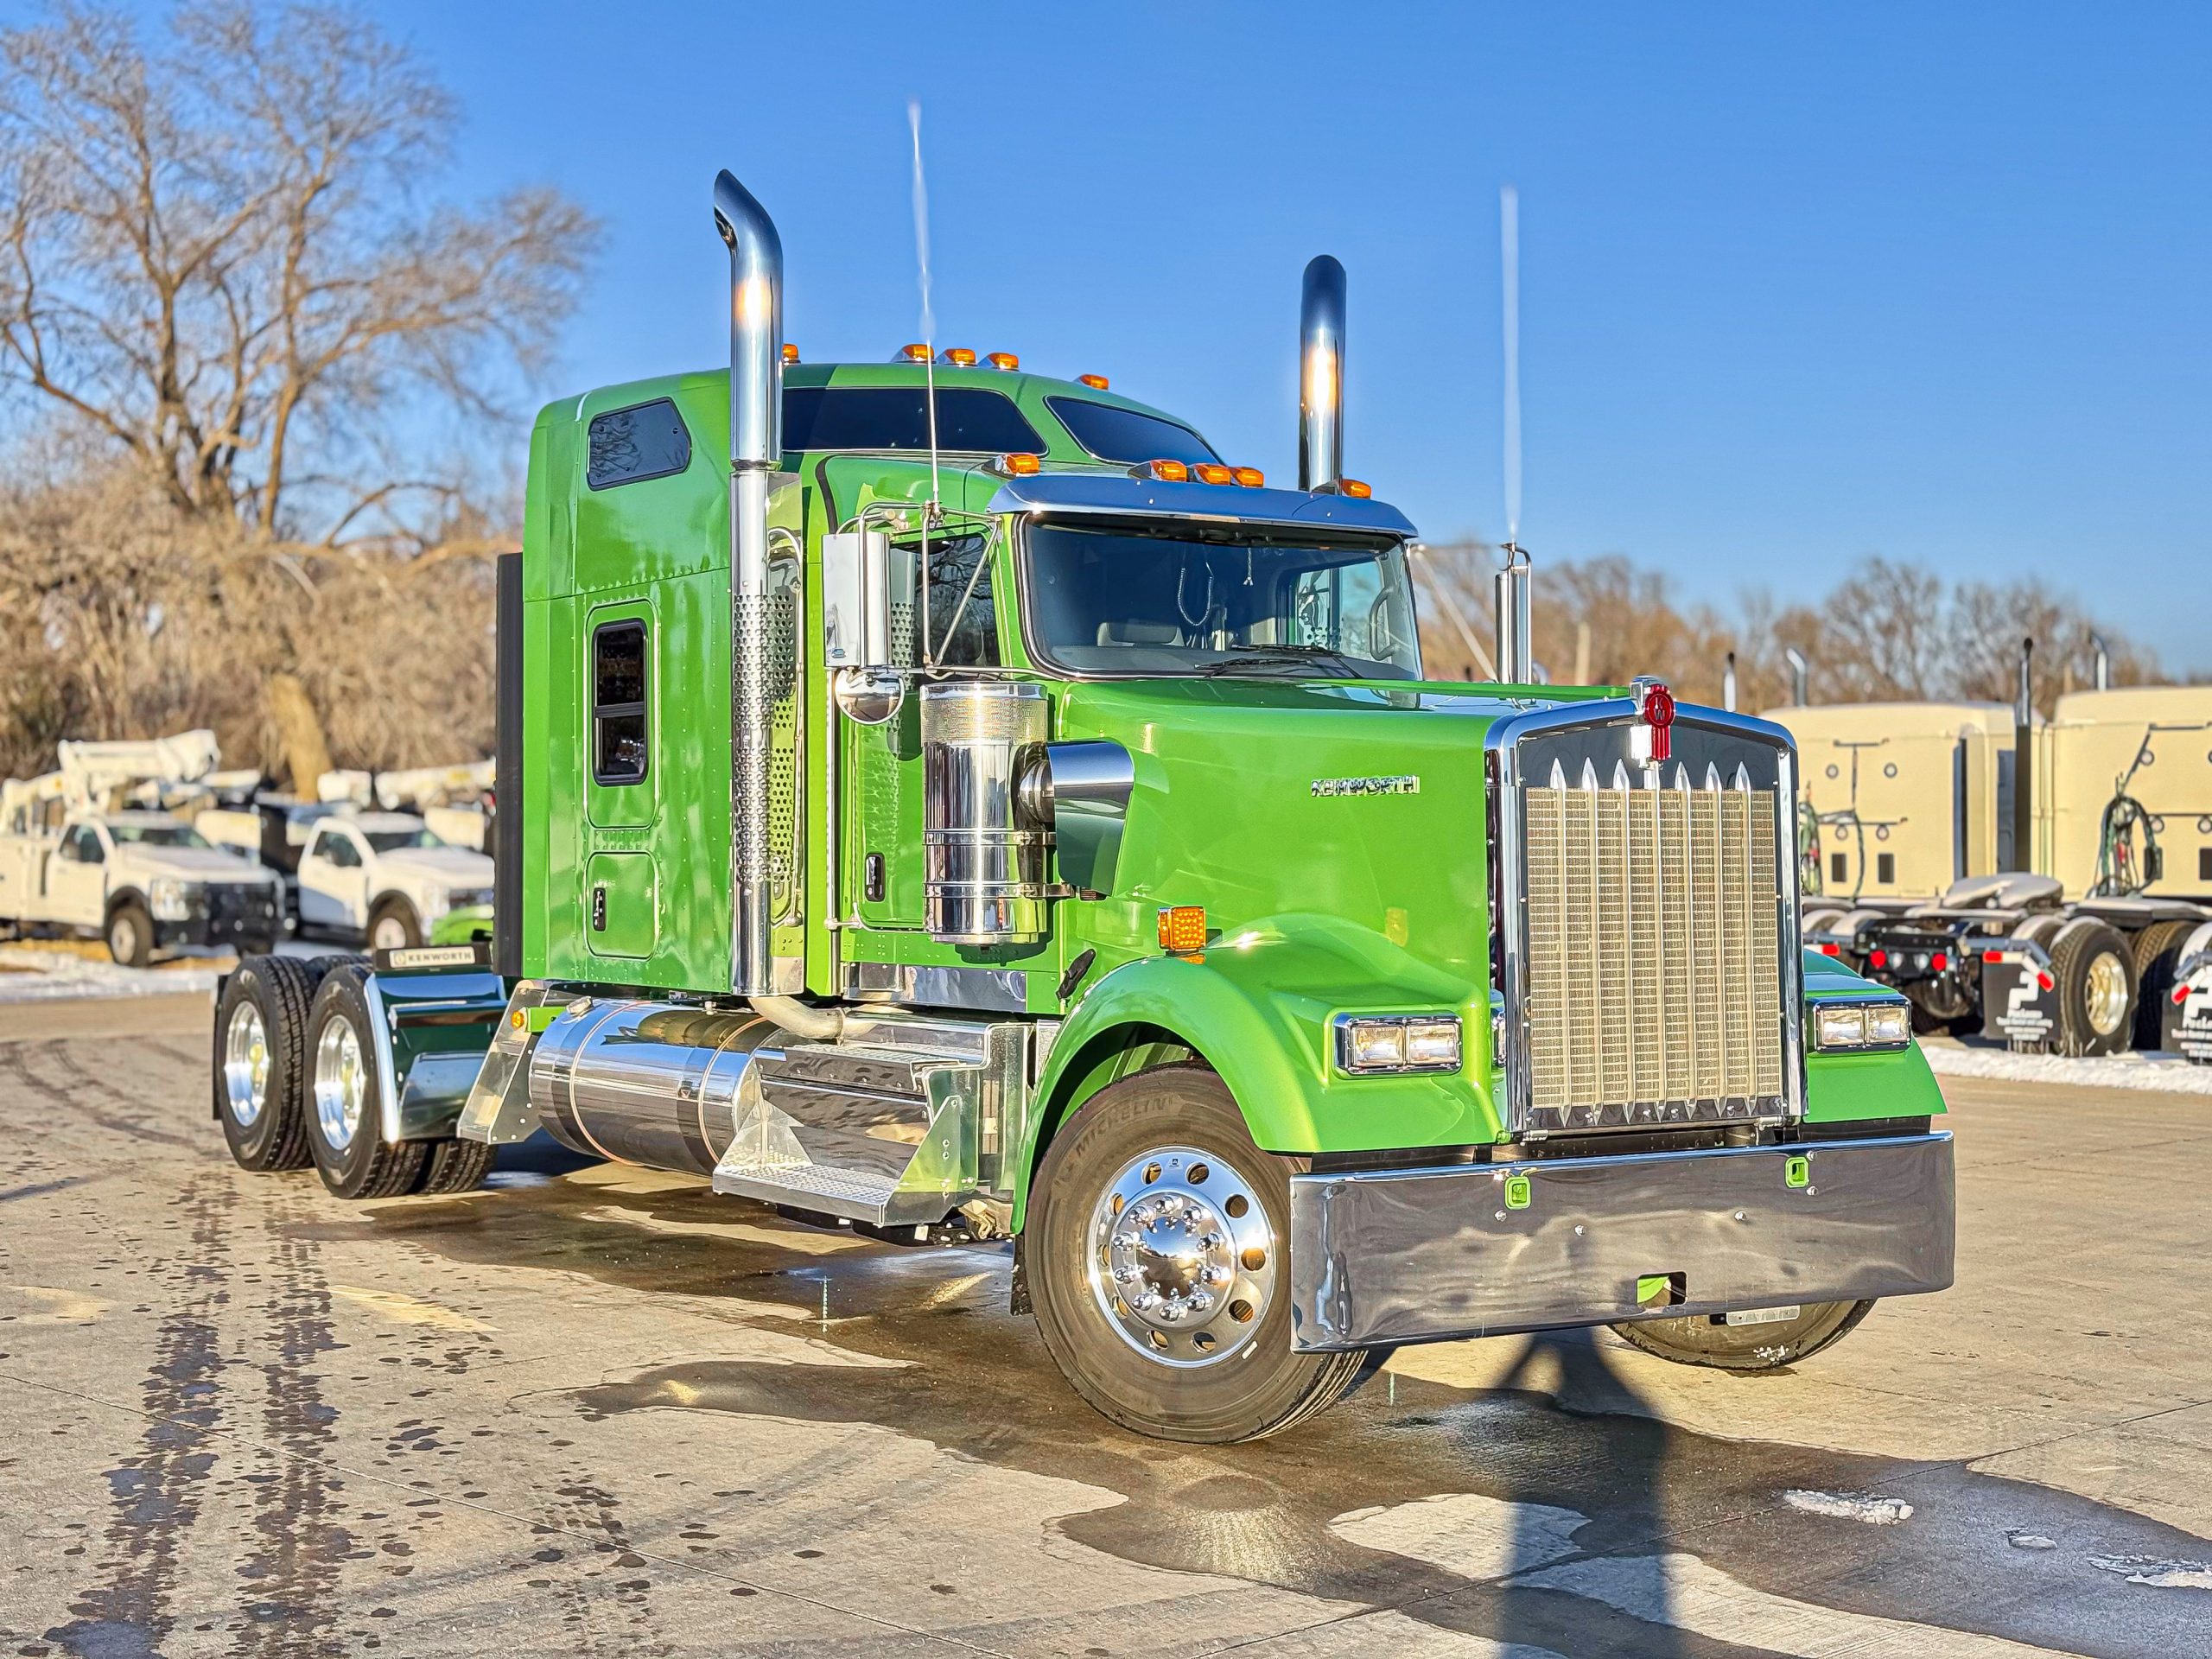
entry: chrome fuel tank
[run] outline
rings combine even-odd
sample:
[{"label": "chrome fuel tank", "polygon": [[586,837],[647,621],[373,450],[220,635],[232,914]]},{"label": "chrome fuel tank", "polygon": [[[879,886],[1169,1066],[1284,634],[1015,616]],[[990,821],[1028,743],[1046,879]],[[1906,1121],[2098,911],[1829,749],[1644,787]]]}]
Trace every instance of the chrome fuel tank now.
[{"label": "chrome fuel tank", "polygon": [[545,1028],[531,1060],[530,1099],[545,1128],[560,1143],[582,1154],[709,1175],[730,1145],[756,1049],[779,1047],[787,1036],[779,1027],[749,1011],[718,1011],[656,1001],[595,1001],[571,1007]]}]

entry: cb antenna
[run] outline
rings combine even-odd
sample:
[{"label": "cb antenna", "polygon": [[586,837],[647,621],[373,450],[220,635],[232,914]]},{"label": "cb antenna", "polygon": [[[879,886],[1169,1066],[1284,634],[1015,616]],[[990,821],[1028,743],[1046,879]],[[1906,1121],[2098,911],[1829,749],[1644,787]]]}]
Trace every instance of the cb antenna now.
[{"label": "cb antenna", "polygon": [[1504,405],[1503,475],[1507,535],[1501,550],[1506,561],[1495,577],[1496,669],[1501,683],[1527,684],[1534,680],[1529,560],[1517,539],[1522,503],[1522,452],[1518,353],[1518,259],[1517,191],[1509,184],[1500,193]]},{"label": "cb antenna", "polygon": [[931,490],[929,516],[933,519],[941,513],[937,410],[934,393],[935,322],[932,302],[927,195],[920,135],[921,107],[918,99],[909,99],[907,105],[912,145],[912,205],[917,255],[920,330],[928,353],[925,365],[926,408],[931,473]]}]

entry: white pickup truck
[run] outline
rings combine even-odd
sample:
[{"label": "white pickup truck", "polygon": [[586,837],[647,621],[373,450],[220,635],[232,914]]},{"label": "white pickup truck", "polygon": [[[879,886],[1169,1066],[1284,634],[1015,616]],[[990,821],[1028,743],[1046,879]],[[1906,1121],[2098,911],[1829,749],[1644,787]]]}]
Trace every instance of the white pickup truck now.
[{"label": "white pickup truck", "polygon": [[493,902],[493,861],[480,852],[447,845],[416,817],[395,812],[334,813],[318,820],[298,862],[297,917],[300,931],[365,943],[373,949],[401,949],[423,944],[431,925],[449,910]]},{"label": "white pickup truck", "polygon": [[204,946],[236,948],[242,955],[269,952],[283,931],[282,891],[278,879],[245,859],[213,847],[189,825],[156,810],[69,815],[55,831],[0,835],[0,921],[17,927],[59,927],[104,938],[117,963],[143,968],[156,952]]}]

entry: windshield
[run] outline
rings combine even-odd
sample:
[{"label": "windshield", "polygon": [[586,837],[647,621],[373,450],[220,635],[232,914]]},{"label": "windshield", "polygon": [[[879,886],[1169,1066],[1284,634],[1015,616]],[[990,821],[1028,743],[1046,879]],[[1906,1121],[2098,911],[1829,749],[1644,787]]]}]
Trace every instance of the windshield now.
[{"label": "windshield", "polygon": [[1091,527],[1032,524],[1027,534],[1027,605],[1038,655],[1075,671],[1139,675],[1285,675],[1341,678],[1417,679],[1421,671],[1408,568],[1402,543],[1322,540],[1305,532],[1226,530],[1218,537],[1189,525]]},{"label": "windshield", "polygon": [[411,848],[435,848],[445,844],[428,828],[423,829],[365,832],[365,838],[373,850],[381,854]]},{"label": "windshield", "polygon": [[1047,397],[1046,404],[1086,452],[1100,461],[1139,463],[1157,459],[1178,460],[1188,463],[1218,461],[1219,456],[1198,434],[1183,425],[1140,412],[1074,397]]},{"label": "windshield", "polygon": [[194,829],[181,823],[153,823],[110,821],[107,827],[113,840],[118,843],[139,843],[150,846],[181,848],[207,848],[210,845]]}]

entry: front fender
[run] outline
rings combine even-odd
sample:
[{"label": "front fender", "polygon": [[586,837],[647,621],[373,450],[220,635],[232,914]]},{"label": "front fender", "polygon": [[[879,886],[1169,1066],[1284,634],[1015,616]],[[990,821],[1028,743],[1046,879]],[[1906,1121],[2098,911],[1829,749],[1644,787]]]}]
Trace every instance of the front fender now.
[{"label": "front fender", "polygon": [[[1017,1198],[1018,1220],[1036,1160],[1058,1123],[1100,1087],[1133,1071],[1181,1057],[1175,1052],[1128,1059],[1131,1046],[1159,1043],[1159,1033],[1218,1072],[1237,1101],[1256,1146],[1288,1154],[1484,1144],[1500,1138],[1500,1123],[1489,1090],[1477,1080],[1489,1075],[1488,992],[1479,975],[1463,978],[1415,958],[1381,934],[1327,916],[1287,916],[1255,923],[1194,957],[1151,957],[1126,963],[1097,981],[1061,1027],[1039,1081]],[[1337,1013],[1403,1013],[1455,1010],[1462,1015],[1465,1065],[1457,1075],[1348,1078],[1333,1072],[1330,1023]]]}]

